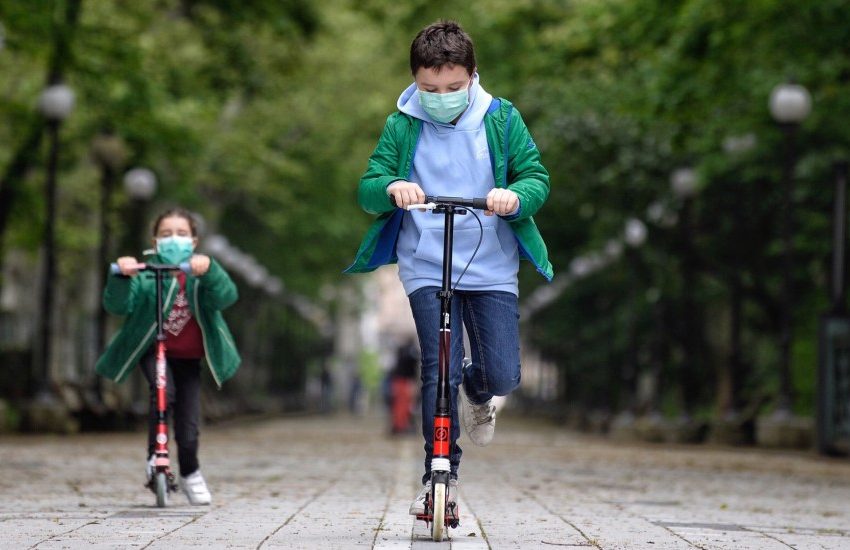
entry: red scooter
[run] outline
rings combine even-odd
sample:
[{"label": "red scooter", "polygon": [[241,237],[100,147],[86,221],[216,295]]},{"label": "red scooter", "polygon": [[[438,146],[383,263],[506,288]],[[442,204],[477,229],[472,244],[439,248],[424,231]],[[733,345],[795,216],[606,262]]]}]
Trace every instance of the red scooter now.
[{"label": "red scooter", "polygon": [[451,282],[454,220],[454,215],[464,215],[470,212],[477,218],[472,209],[487,210],[486,198],[467,199],[452,197],[426,196],[426,204],[409,205],[406,210],[429,210],[436,214],[444,214],[444,224],[442,286],[437,295],[441,305],[438,353],[438,376],[433,438],[433,456],[431,464],[431,493],[425,498],[425,513],[416,518],[431,524],[432,539],[437,542],[442,541],[446,526],[456,528],[459,524],[459,508],[455,502],[449,502],[448,490],[450,473],[451,417],[452,403],[449,379],[451,352],[451,305],[453,292],[477,253],[478,246],[453,287]]},{"label": "red scooter", "polygon": [[[174,473],[171,471],[168,447],[167,393],[166,346],[166,336],[163,326],[163,300],[162,285],[165,272],[181,270],[188,274],[192,272],[188,261],[177,265],[142,263],[136,265],[135,269],[141,272],[151,272],[156,284],[156,384],[157,392],[156,401],[158,421],[154,454],[155,458],[153,475],[146,486],[156,494],[156,501],[157,507],[165,507],[168,502],[168,492],[177,492],[178,488]],[[121,271],[118,264],[112,263],[111,272],[115,275],[120,275]]]}]

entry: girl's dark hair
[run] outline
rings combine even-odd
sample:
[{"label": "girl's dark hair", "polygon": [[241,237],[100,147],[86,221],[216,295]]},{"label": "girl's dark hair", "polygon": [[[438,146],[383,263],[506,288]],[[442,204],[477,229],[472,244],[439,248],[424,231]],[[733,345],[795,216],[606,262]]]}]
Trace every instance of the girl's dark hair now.
[{"label": "girl's dark hair", "polygon": [[434,68],[438,71],[445,65],[449,64],[458,65],[465,67],[469,75],[473,75],[476,65],[473,43],[469,36],[456,21],[440,20],[422,29],[417,35],[411,44],[410,57],[410,67],[414,77],[419,68]]},{"label": "girl's dark hair", "polygon": [[192,236],[197,237],[197,229],[196,220],[189,210],[179,207],[175,207],[166,210],[158,216],[153,224],[153,236],[156,237],[161,221],[166,218],[175,217],[185,218],[189,224]]}]

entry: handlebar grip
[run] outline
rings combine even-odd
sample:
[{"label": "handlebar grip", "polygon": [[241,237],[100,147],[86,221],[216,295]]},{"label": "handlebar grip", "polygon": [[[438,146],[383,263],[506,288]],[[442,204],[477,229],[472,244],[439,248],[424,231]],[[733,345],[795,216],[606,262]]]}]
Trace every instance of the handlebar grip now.
[{"label": "handlebar grip", "polygon": [[482,210],[487,210],[487,201],[486,197],[482,198],[472,198],[472,208]]},{"label": "handlebar grip", "polygon": [[483,210],[487,210],[487,201],[486,197],[474,198],[449,197],[441,196],[434,196],[426,195],[426,201],[435,203],[438,205],[450,205],[458,207],[469,208]]},{"label": "handlebar grip", "polygon": [[[171,266],[159,266],[141,263],[138,266],[139,271],[149,270],[154,269],[154,270],[173,269]],[[191,274],[192,270],[190,262],[182,262],[176,267],[180,270],[187,274]],[[111,263],[109,270],[112,275],[121,275],[121,269],[117,263]]]}]

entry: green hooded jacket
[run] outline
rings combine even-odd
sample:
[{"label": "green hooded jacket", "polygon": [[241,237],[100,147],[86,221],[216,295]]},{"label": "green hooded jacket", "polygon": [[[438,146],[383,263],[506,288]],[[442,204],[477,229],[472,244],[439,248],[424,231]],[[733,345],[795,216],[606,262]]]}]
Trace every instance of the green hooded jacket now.
[{"label": "green hooded jacket", "polygon": [[[155,280],[143,273],[133,277],[109,276],[103,295],[103,306],[110,313],[127,316],[125,322],[96,364],[96,373],[122,383],[155,341],[156,333],[156,291]],[[215,260],[211,259],[209,271],[200,277],[187,276],[186,291],[191,313],[200,326],[207,363],[218,387],[235,374],[241,361],[232,336],[222,315],[221,311],[234,303],[238,296],[237,288],[227,273]],[[163,314],[166,318],[172,307],[179,289],[177,277],[166,274],[163,283]],[[159,262],[159,258],[155,256],[150,261]]]},{"label": "green hooded jacket", "polygon": [[[521,257],[530,260],[549,282],[553,276],[553,268],[548,258],[546,246],[532,217],[542,206],[549,194],[549,176],[540,159],[540,154],[520,114],[509,101],[500,98],[493,100],[484,118],[485,129],[496,188],[508,187],[518,195],[521,205],[519,215],[506,217],[518,242]],[[379,215],[367,232],[352,264],[344,272],[349,273],[369,272],[383,265],[397,262],[396,245],[404,210],[394,207],[385,188],[394,181],[409,178],[423,121],[400,112],[395,112],[389,116],[377,145],[369,160],[367,169],[360,181],[357,200],[365,212]]]}]

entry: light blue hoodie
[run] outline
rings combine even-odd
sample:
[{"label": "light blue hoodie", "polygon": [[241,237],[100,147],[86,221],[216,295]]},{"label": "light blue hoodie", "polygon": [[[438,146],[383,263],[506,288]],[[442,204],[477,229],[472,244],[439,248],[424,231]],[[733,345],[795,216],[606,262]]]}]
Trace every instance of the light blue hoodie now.
[{"label": "light blue hoodie", "polygon": [[[397,107],[399,111],[424,121],[414,157],[410,181],[418,183],[426,195],[464,197],[485,197],[495,184],[483,119],[493,97],[479,85],[479,78],[476,72],[470,90],[470,104],[455,125],[433,122],[422,108],[415,83],[410,85],[399,97]],[[408,295],[423,286],[441,286],[444,222],[444,215],[414,211],[404,214],[397,246],[399,276]],[[477,290],[505,291],[518,295],[517,277],[519,262],[517,242],[507,222],[499,216],[486,216],[480,211],[475,211],[484,227],[481,245],[474,259],[458,285],[458,290]],[[452,287],[471,258],[481,234],[480,226],[471,214],[455,216]]]}]

